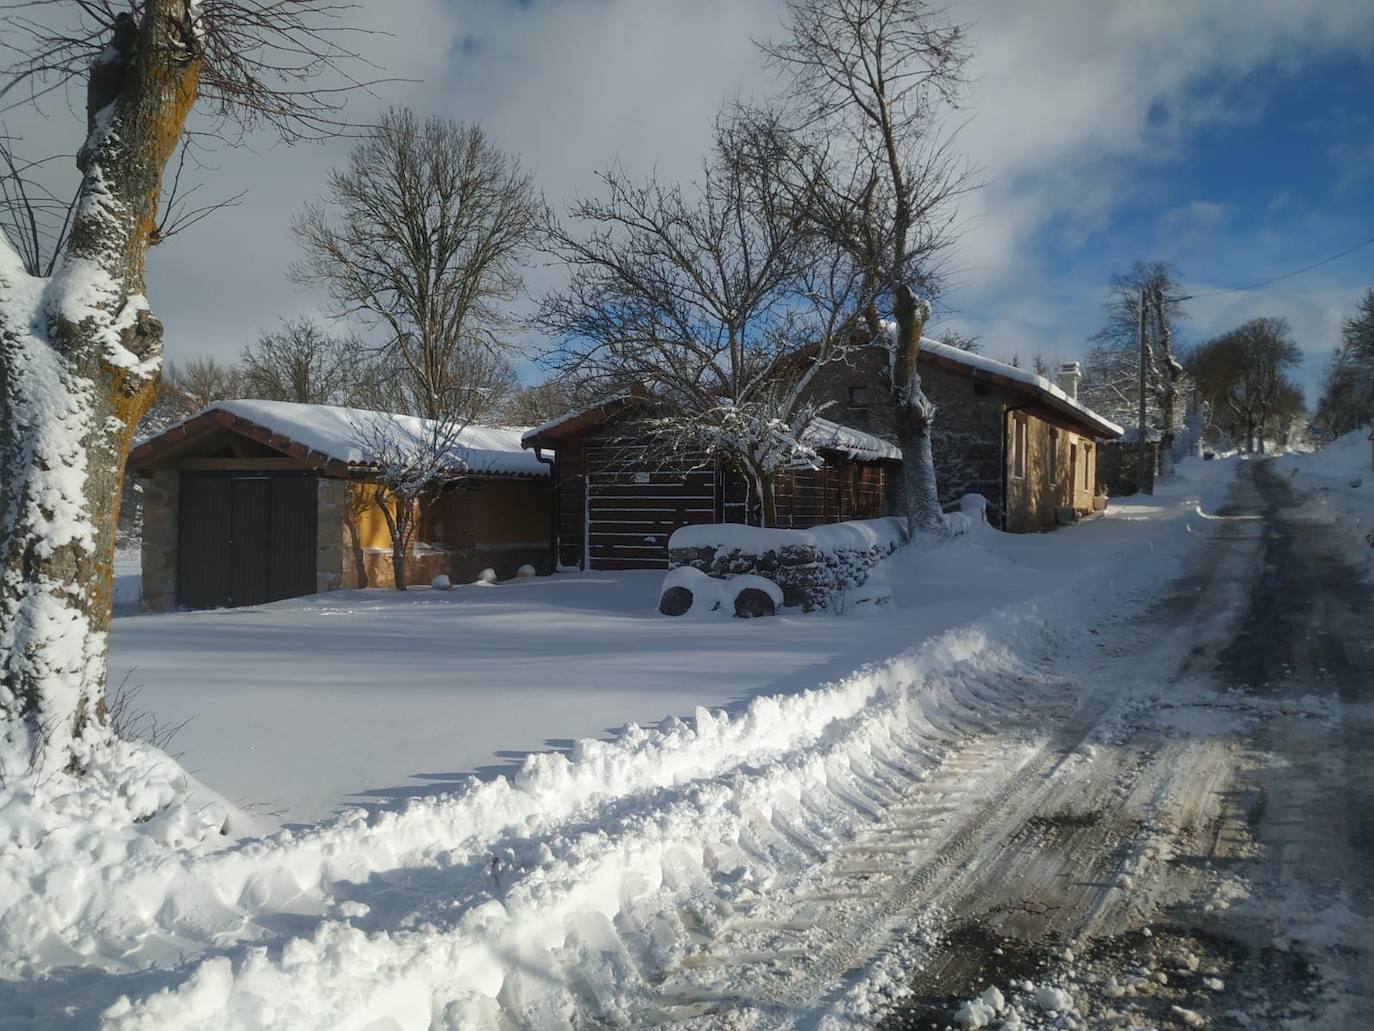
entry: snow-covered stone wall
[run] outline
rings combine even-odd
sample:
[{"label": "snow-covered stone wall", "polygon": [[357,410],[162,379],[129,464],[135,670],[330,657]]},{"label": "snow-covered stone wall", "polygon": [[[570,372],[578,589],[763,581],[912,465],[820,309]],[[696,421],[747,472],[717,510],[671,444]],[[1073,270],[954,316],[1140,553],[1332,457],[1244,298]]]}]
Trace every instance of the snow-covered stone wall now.
[{"label": "snow-covered stone wall", "polygon": [[668,545],[671,568],[689,566],[715,578],[728,579],[745,575],[760,576],[780,586],[784,604],[808,611],[836,608],[846,592],[863,585],[874,565],[909,540],[909,533],[904,519],[889,517],[819,526],[806,530],[768,529],[731,524],[686,526],[673,533]]}]

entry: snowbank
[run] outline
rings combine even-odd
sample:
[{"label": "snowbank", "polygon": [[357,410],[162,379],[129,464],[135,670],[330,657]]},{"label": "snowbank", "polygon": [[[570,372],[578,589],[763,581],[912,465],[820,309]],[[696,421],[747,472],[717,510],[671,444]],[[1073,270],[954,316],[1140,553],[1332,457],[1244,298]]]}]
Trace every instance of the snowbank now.
[{"label": "snowbank", "polygon": [[[699,708],[691,721],[668,720],[659,731],[630,726],[617,741],[580,741],[571,753],[530,756],[519,775],[370,817],[357,813],[316,829],[180,864],[153,858],[140,879],[166,893],[143,904],[155,925],[183,894],[214,896],[214,911],[197,933],[221,945],[267,935],[273,912],[297,912],[312,929],[288,937],[284,948],[252,948],[205,960],[171,986],[140,999],[120,999],[105,1012],[111,1028],[225,1028],[427,1027],[568,1026],[587,1021],[630,1026],[645,1018],[636,1003],[652,980],[678,968],[695,947],[683,924],[685,908],[710,926],[767,885],[803,883],[819,848],[833,847],[866,822],[870,793],[925,777],[958,727],[999,719],[1040,689],[1057,696],[1060,684],[1034,687],[1025,672],[1046,647],[1089,633],[1090,614],[1122,603],[1126,592],[1157,580],[1196,538],[1178,533],[1174,547],[1139,548],[1139,537],[1083,566],[1056,590],[999,610],[839,681],[791,696],[758,698],[736,716]],[[891,562],[909,563],[907,549]]]},{"label": "snowbank", "polygon": [[1312,506],[1313,514],[1337,524],[1345,529],[1354,549],[1365,553],[1374,565],[1374,463],[1371,459],[1370,429],[1359,429],[1343,436],[1314,452],[1304,454],[1292,453],[1273,459],[1274,465],[1288,476],[1295,487],[1315,491]]}]

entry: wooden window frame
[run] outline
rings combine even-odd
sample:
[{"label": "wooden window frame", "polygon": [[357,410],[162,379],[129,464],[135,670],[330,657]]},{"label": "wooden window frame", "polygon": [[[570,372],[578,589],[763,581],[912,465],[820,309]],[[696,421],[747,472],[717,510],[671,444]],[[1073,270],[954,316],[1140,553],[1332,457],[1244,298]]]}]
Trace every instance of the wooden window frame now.
[{"label": "wooden window frame", "polygon": [[1028,442],[1028,421],[1025,415],[1019,412],[1013,412],[1012,478],[1022,480],[1026,479]]}]

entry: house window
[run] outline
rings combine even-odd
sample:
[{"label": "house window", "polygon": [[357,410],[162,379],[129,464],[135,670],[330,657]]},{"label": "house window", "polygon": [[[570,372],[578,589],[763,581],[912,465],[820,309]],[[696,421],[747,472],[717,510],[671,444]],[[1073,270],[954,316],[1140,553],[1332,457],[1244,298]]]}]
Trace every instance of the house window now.
[{"label": "house window", "polygon": [[1093,453],[1090,445],[1084,444],[1083,449],[1083,489],[1089,491],[1093,489],[1092,462]]},{"label": "house window", "polygon": [[1016,413],[1013,417],[1014,436],[1013,447],[1013,470],[1012,474],[1014,478],[1024,478],[1026,474],[1027,446],[1027,424],[1025,416]]},{"label": "house window", "polygon": [[870,404],[871,392],[869,386],[849,386],[848,391],[848,409],[857,414],[866,414]]},{"label": "house window", "polygon": [[1047,467],[1049,483],[1053,485],[1058,483],[1059,477],[1058,463],[1059,434],[1058,430],[1051,428],[1049,432],[1049,447]]}]

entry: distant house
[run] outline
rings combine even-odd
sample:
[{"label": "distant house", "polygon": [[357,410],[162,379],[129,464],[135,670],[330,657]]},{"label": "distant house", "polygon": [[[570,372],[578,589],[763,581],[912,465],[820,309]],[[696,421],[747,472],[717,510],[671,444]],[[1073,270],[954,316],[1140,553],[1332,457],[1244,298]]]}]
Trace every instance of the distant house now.
[{"label": "distant house", "polygon": [[[1097,452],[1101,443],[1119,438],[1123,430],[1077,401],[1078,366],[1062,366],[1057,384],[1035,374],[971,352],[923,338],[918,363],[923,388],[938,408],[932,442],[941,503],[952,506],[964,493],[979,493],[987,499],[990,523],[1011,532],[1026,532],[1052,527],[1072,512],[1091,512],[1099,490]],[[896,438],[891,408],[878,396],[889,384],[889,352],[883,347],[864,347],[846,362],[830,364],[818,371],[813,391],[828,417],[884,438]]]},{"label": "distant house", "polygon": [[[522,444],[541,456],[550,451],[554,470],[555,548],[559,567],[598,569],[667,568],[667,539],[681,526],[723,522],[745,522],[748,488],[739,472],[703,456],[681,455],[667,460],[657,453],[636,417],[642,411],[643,397],[628,395],[559,418],[525,433]],[[886,470],[901,460],[900,451],[885,439],[827,419],[815,419],[807,429],[807,441],[823,459],[823,468],[798,470],[779,475],[775,488],[779,527],[800,527],[882,515]]]},{"label": "distant house", "polygon": [[[143,483],[143,605],[151,610],[250,605],[342,587],[393,586],[391,543],[383,515],[372,501],[368,483],[378,466],[362,444],[358,427],[379,415],[345,408],[264,401],[228,401],[213,406],[133,448],[128,467]],[[452,473],[435,483],[406,563],[409,582],[425,583],[441,572],[456,582],[469,581],[488,566],[504,579],[526,563],[548,573],[550,493],[549,469],[520,446],[520,431],[471,426],[461,434]],[[424,433],[421,420],[385,415],[400,433]]]}]

